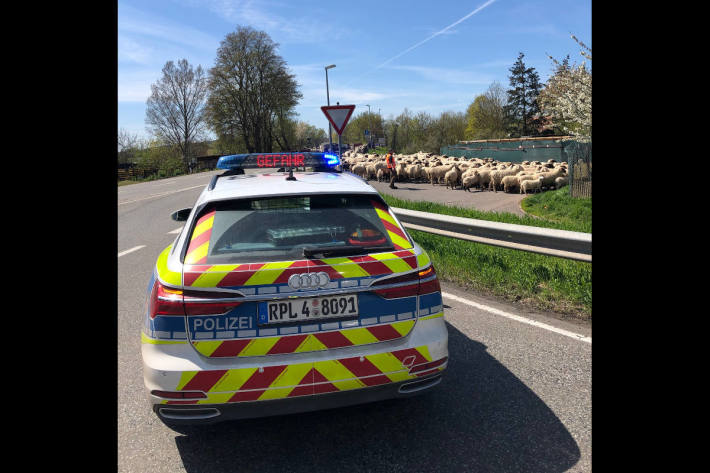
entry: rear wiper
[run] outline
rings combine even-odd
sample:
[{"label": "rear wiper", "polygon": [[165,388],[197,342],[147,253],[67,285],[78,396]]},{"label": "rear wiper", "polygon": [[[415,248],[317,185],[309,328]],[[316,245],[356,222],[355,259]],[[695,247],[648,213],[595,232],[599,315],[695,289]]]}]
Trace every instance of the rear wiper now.
[{"label": "rear wiper", "polygon": [[344,246],[346,247],[328,248],[303,248],[303,256],[309,258],[310,258],[317,254],[322,254],[323,257],[330,256],[340,256],[353,255],[363,253],[377,252],[394,250],[394,246],[375,246],[371,247],[353,246]]}]

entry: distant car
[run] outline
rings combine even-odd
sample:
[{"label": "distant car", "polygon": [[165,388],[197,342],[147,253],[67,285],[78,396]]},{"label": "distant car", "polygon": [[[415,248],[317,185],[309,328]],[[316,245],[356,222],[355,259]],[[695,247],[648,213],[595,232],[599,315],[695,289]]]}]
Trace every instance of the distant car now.
[{"label": "distant car", "polygon": [[[172,218],[185,223],[179,236],[158,257],[148,288],[141,339],[145,386],[155,414],[168,425],[213,422],[331,408],[421,393],[438,384],[448,363],[447,332],[439,282],[429,256],[411,238],[376,190],[354,175],[340,171],[338,156],[321,153],[285,153],[221,156],[217,167],[227,172],[213,178],[192,207],[175,212]],[[264,174],[244,173],[253,167],[268,169]]]},{"label": "distant car", "polygon": [[[331,152],[330,143],[326,142],[321,144],[319,148],[321,152]],[[333,143],[332,152],[338,153],[339,147],[338,143]],[[350,149],[349,145],[343,143],[342,148],[342,152],[344,152]]]}]

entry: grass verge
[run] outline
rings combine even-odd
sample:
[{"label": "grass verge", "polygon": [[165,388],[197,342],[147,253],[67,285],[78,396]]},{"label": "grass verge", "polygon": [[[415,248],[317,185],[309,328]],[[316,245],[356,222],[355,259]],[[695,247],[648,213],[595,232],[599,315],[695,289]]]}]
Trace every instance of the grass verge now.
[{"label": "grass verge", "polygon": [[[534,309],[554,312],[563,316],[591,321],[592,303],[591,264],[577,261],[486,245],[413,230],[408,230],[413,238],[427,251],[435,266],[440,279]],[[578,231],[591,231],[591,226],[572,218],[559,221],[550,221],[528,217],[481,211],[427,202],[416,202],[399,199],[382,194],[389,205],[402,208],[501,222]]]},{"label": "grass verge", "polygon": [[538,194],[534,194],[524,199],[521,203],[522,209],[526,212],[544,219],[571,227],[584,228],[576,231],[592,232],[592,198],[574,198],[569,195],[569,186],[565,186],[557,190],[544,192]]},{"label": "grass verge", "polygon": [[[540,227],[585,232],[591,232],[591,218],[586,222],[581,215],[578,219],[572,218],[557,220],[548,220],[543,217],[542,219],[531,216],[520,216],[515,214],[504,212],[488,212],[480,211],[475,209],[448,205],[426,201],[411,201],[397,198],[388,194],[380,193],[388,205],[408,209],[483,220]],[[591,217],[591,201],[589,207]]]}]

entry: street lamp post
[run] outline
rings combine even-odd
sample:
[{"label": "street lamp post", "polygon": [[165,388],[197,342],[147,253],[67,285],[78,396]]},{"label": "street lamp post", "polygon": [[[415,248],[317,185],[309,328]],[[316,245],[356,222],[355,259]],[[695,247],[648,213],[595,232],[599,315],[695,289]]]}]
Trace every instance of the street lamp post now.
[{"label": "street lamp post", "polygon": [[[335,63],[330,65],[325,67],[326,78],[327,98],[327,105],[330,106],[329,97],[328,76],[328,69],[330,69],[336,67]],[[329,120],[329,139],[330,147],[329,151],[332,152],[332,126],[330,122]]]},{"label": "street lamp post", "polygon": [[371,122],[370,117],[371,119],[370,110],[370,105],[368,104],[365,105],[368,107],[368,118],[369,136],[368,134],[369,147],[372,148],[372,133]]}]

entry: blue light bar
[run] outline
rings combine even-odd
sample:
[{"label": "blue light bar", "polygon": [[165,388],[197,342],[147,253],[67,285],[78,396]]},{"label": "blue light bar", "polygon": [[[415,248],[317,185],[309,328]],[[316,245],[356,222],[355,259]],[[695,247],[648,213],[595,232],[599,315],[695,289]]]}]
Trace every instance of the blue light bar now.
[{"label": "blue light bar", "polygon": [[325,162],[327,166],[336,166],[341,164],[339,157],[337,155],[326,153],[324,153],[323,156],[326,161]]},{"label": "blue light bar", "polygon": [[336,167],[341,164],[339,157],[336,155],[328,153],[302,152],[288,152],[284,153],[257,153],[226,155],[219,158],[216,168],[221,169],[228,170],[240,168],[244,169],[273,168],[285,168],[311,167],[315,170],[339,171]]},{"label": "blue light bar", "polygon": [[234,155],[228,155],[220,157],[217,163],[217,169],[222,169],[226,170],[233,169],[241,167],[244,160],[249,154],[236,154]]}]

